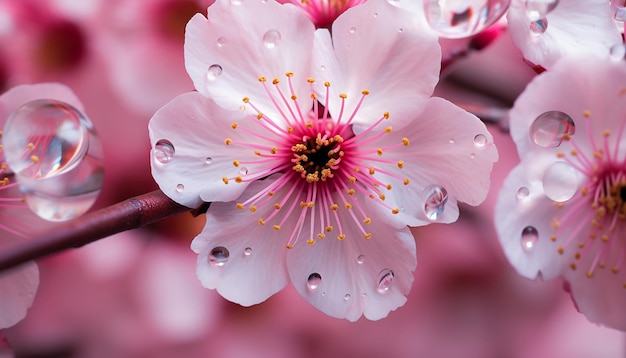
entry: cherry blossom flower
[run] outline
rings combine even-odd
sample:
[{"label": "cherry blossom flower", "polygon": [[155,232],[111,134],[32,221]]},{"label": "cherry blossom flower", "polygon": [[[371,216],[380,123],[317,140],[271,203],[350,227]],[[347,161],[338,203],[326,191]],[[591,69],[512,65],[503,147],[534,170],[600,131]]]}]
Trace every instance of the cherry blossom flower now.
[{"label": "cherry blossom flower", "polygon": [[209,19],[196,14],[187,25],[185,52],[187,69],[198,92],[181,95],[157,112],[149,124],[152,147],[152,172],[161,189],[175,201],[193,208],[210,201],[205,229],[193,240],[192,249],[199,254],[197,272],[204,286],[216,289],[223,297],[246,306],[259,303],[292,282],[297,291],[314,306],[332,316],[355,321],[362,315],[370,319],[381,319],[406,301],[416,264],[415,243],[407,226],[452,222],[458,218],[457,200],[477,205],[485,198],[489,184],[489,175],[497,154],[489,133],[479,119],[444,100],[430,97],[438,78],[440,55],[437,38],[417,25],[408,13],[383,1],[370,1],[347,11],[334,22],[332,38],[328,29],[316,30],[306,15],[294,6],[263,0],[240,2],[218,1],[208,9]]},{"label": "cherry blossom flower", "polygon": [[507,18],[511,36],[515,44],[522,52],[525,59],[534,65],[549,69],[562,57],[587,53],[608,54],[611,47],[622,42],[620,34],[612,18],[609,3],[604,0],[591,0],[587,1],[569,0],[552,1],[538,0],[513,0],[507,13]]},{"label": "cherry blossom flower", "polygon": [[368,0],[280,0],[281,3],[292,3],[304,10],[317,28],[329,28],[336,18],[348,9],[354,6],[361,4]]},{"label": "cherry blossom flower", "polygon": [[[39,229],[45,226],[25,205],[16,183],[10,170],[5,163],[4,152],[0,150],[0,177],[0,229],[2,233],[0,240],[0,248],[9,247],[32,232],[34,221]],[[22,319],[33,302],[35,292],[39,283],[39,274],[36,264],[31,263],[12,270],[0,273],[0,325],[0,329],[12,326]],[[0,120],[3,124],[14,111],[24,104],[33,100],[43,98],[51,98],[65,101],[81,109],[80,103],[71,90],[59,84],[18,85],[0,96]]]},{"label": "cherry blossom flower", "polygon": [[626,153],[625,136],[626,116],[626,67],[622,61],[587,56],[582,58],[563,59],[550,70],[534,79],[518,99],[510,114],[511,132],[522,161],[509,175],[503,185],[495,211],[496,225],[505,254],[521,275],[531,278],[553,279],[561,276],[566,280],[579,310],[594,322],[621,329],[626,329],[626,315],[624,303],[626,299],[626,248],[622,239],[625,233]]}]

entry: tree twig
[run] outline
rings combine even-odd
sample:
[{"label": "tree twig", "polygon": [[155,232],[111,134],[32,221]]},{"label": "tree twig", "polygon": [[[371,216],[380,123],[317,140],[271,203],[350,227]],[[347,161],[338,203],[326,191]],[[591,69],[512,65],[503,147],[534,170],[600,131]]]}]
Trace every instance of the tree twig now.
[{"label": "tree twig", "polygon": [[192,210],[173,201],[160,191],[156,190],[152,192],[128,199],[113,205],[60,224],[52,229],[14,246],[0,251],[0,271],[55,253],[71,248],[76,248],[120,232],[138,228],[190,210]]}]

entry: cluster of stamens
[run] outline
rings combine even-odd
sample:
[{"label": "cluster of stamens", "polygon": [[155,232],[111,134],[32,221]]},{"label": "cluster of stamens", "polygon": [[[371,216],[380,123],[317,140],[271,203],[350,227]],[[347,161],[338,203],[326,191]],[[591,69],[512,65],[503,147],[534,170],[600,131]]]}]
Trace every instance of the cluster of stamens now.
[{"label": "cluster of stamens", "polygon": [[291,248],[300,235],[307,220],[310,228],[307,243],[312,244],[332,232],[337,232],[337,239],[343,240],[348,236],[339,215],[339,210],[346,210],[362,234],[363,238],[370,239],[373,235],[364,228],[373,221],[355,194],[362,193],[364,198],[370,198],[396,215],[400,209],[389,207],[385,202],[385,192],[392,189],[391,183],[382,183],[374,174],[380,174],[396,178],[408,186],[409,180],[384,169],[386,164],[404,168],[404,162],[387,160],[381,157],[385,151],[408,146],[410,141],[406,138],[393,145],[374,149],[364,149],[363,144],[368,144],[391,132],[391,127],[379,128],[383,122],[389,120],[389,113],[384,113],[366,130],[356,135],[352,132],[351,125],[369,91],[363,90],[359,101],[351,113],[345,110],[347,94],[339,95],[339,118],[331,118],[328,111],[330,105],[329,82],[324,83],[326,93],[324,106],[320,107],[313,87],[315,80],[308,78],[313,109],[301,110],[292,82],[293,72],[286,73],[288,93],[283,92],[278,78],[269,81],[264,76],[258,79],[280,118],[271,118],[260,111],[250,98],[244,97],[244,110],[248,111],[248,120],[257,126],[256,130],[237,123],[232,124],[232,130],[242,131],[258,139],[253,143],[226,138],[225,146],[238,145],[250,148],[256,158],[251,160],[234,160],[233,165],[239,169],[239,175],[223,178],[224,184],[250,182],[277,174],[276,180],[247,200],[236,204],[237,208],[256,212],[262,206],[271,205],[274,209],[270,214],[257,221],[262,226],[270,225],[275,230],[280,230],[290,218],[296,218],[296,223],[291,231],[286,247]]}]

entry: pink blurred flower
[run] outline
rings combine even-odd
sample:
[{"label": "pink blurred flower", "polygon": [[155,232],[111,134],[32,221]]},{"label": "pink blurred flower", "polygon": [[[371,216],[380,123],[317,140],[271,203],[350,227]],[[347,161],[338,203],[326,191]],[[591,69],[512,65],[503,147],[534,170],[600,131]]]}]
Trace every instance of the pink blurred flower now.
[{"label": "pink blurred flower", "polygon": [[510,173],[501,190],[495,213],[496,225],[505,254],[521,275],[531,278],[553,279],[562,276],[567,280],[577,306],[591,321],[624,330],[626,326],[626,270],[624,266],[626,254],[623,238],[626,233],[626,148],[624,144],[626,105],[626,68],[623,62],[600,57],[564,58],[550,70],[534,79],[518,99],[510,114],[512,135],[521,158],[521,163]]},{"label": "pink blurred flower", "polygon": [[365,3],[368,0],[279,0],[280,3],[291,3],[297,6],[306,12],[317,28],[329,28],[339,15],[343,13],[351,7]]},{"label": "pink blurred flower", "polygon": [[608,1],[604,0],[590,0],[584,1],[572,0],[548,1],[528,0],[513,0],[507,14],[509,29],[512,38],[517,47],[522,51],[524,58],[534,65],[549,69],[561,58],[572,55],[594,53],[601,55],[608,54],[611,47],[622,42],[621,36],[612,18]]},{"label": "pink blurred flower", "polygon": [[[198,277],[207,288],[216,288],[223,297],[246,306],[259,303],[292,282],[301,295],[324,313],[353,321],[364,315],[370,319],[381,319],[405,302],[413,280],[415,264],[415,244],[407,225],[424,225],[433,222],[453,222],[458,216],[457,199],[477,206],[486,196],[491,168],[498,155],[485,126],[475,117],[444,100],[430,97],[438,78],[440,58],[436,37],[419,30],[408,13],[384,2],[373,1],[349,10],[333,24],[333,38],[326,29],[315,32],[312,23],[296,8],[269,1],[219,2],[209,8],[210,21],[197,14],[187,26],[186,65],[198,92],[182,95],[157,112],[150,122],[153,174],[163,191],[180,203],[192,207],[211,201],[205,228],[191,245],[198,254]],[[372,47],[371,38],[385,38]]]}]

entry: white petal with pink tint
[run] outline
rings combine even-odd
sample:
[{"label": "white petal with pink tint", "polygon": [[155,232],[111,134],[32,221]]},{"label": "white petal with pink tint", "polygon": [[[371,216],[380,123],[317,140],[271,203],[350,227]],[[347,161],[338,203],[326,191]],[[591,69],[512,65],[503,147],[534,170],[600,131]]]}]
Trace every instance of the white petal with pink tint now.
[{"label": "white petal with pink tint", "polygon": [[622,42],[620,34],[616,27],[610,12],[609,2],[604,0],[560,0],[557,6],[544,18],[547,22],[547,28],[543,34],[535,34],[530,30],[531,22],[527,15],[524,0],[513,0],[507,14],[508,24],[511,36],[515,44],[522,52],[525,58],[532,63],[550,70],[558,59],[578,54],[589,54],[608,55],[610,47]]},{"label": "white petal with pink tint", "polygon": [[[438,80],[441,57],[441,50],[433,33],[425,31],[416,24],[410,13],[382,1],[369,1],[364,4],[350,9],[340,16],[332,26],[332,41],[327,30],[317,30],[315,37],[314,63],[315,79],[319,82],[330,81],[330,98],[336,98],[342,93],[348,94],[346,108],[352,110],[358,102],[360,93],[364,90],[369,90],[371,94],[364,103],[354,120],[356,134],[362,130],[386,112],[391,112],[399,125],[410,122],[423,107],[426,99],[430,97]],[[332,116],[337,118],[340,108],[330,108]],[[371,45],[377,39],[376,46]],[[322,102],[325,96],[321,93]]]},{"label": "white petal with pink tint", "polygon": [[6,328],[12,326],[24,318],[27,312],[28,308],[32,305],[39,282],[39,272],[36,263],[29,263],[24,266],[0,273],[0,302],[3,302],[0,306],[0,329]]},{"label": "white petal with pink tint", "polygon": [[11,113],[23,105],[31,101],[41,99],[53,99],[63,101],[82,111],[83,107],[80,101],[72,91],[71,89],[66,86],[59,83],[41,83],[30,85],[21,85],[12,88],[0,96],[0,117],[4,122]]},{"label": "white petal with pink tint", "polygon": [[[246,185],[242,183],[226,185],[222,178],[238,176],[241,169],[234,166],[233,161],[236,157],[240,159],[252,156],[251,152],[236,146],[226,146],[225,141],[227,137],[246,138],[246,132],[232,130],[231,124],[246,116],[240,111],[228,111],[220,108],[211,100],[196,92],[191,92],[178,97],[156,112],[149,125],[150,136],[153,149],[151,153],[152,174],[163,192],[179,203],[191,207],[196,207],[203,201],[224,201],[233,200],[243,193]],[[173,147],[173,155],[164,157],[156,144],[166,139]]]},{"label": "white petal with pink tint", "polygon": [[[204,287],[215,289],[226,299],[247,306],[260,303],[287,285],[288,279],[285,265],[286,243],[281,232],[273,230],[270,226],[260,226],[258,222],[259,217],[267,217],[275,208],[270,205],[261,207],[254,213],[237,209],[235,203],[212,203],[207,213],[206,229],[193,240],[191,247],[198,255],[197,274]],[[274,180],[269,178],[251,184],[241,198],[243,200],[258,192]]]},{"label": "white petal with pink tint", "polygon": [[[187,25],[185,45],[185,62],[187,70],[197,90],[204,95],[210,96],[220,105],[230,109],[237,109],[242,105],[241,98],[249,97],[256,101],[261,111],[268,114],[276,114],[274,107],[269,103],[258,100],[267,98],[262,87],[258,85],[257,77],[266,76],[270,81],[274,78],[284,78],[285,72],[294,72],[306,77],[310,75],[309,56],[302,56],[312,50],[314,26],[303,11],[290,4],[281,5],[274,1],[260,0],[237,1],[219,0],[208,9],[208,20],[200,14],[195,15]],[[296,89],[297,94],[308,88],[305,83]],[[305,97],[303,104],[310,100]]]},{"label": "white petal with pink tint", "polygon": [[[288,252],[287,259],[288,270],[293,285],[301,295],[315,307],[331,316],[356,321],[362,315],[369,319],[374,320],[386,317],[389,312],[401,306],[405,303],[413,281],[413,272],[416,265],[415,242],[408,228],[398,229],[387,225],[382,221],[373,220],[368,229],[373,234],[369,240],[357,235],[350,235],[343,240],[339,240],[333,236],[318,240],[312,245],[301,242]],[[358,228],[354,227],[354,223],[347,213],[342,213],[345,231],[358,232]]]}]

